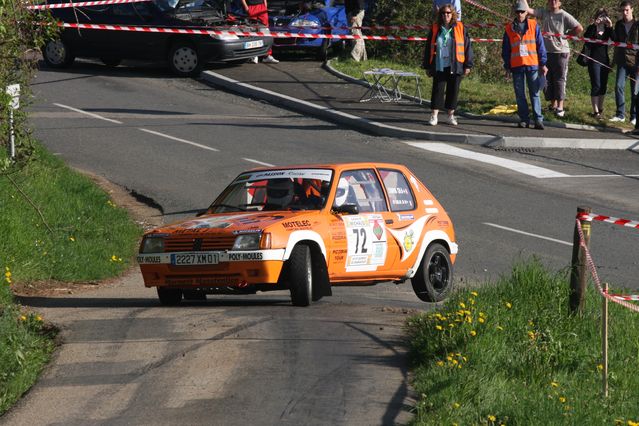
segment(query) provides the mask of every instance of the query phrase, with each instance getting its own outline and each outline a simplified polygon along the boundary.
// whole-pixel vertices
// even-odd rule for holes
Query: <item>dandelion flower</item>
[[[37,321],[39,322],[43,321],[42,317],[39,315],[37,315],[36,318]]]
[[[471,330],[470,333],[471,336],[476,336],[476,334],[477,334],[475,330]]]
[[[558,383],[554,381],[553,381],[550,383],[551,387],[556,388],[559,386],[559,383]]]
[[[488,415],[488,417],[487,417],[490,422],[494,422],[496,419],[497,418],[493,415]]]
[[[561,403],[565,403],[566,402],[566,398],[564,396],[560,396],[559,399],[559,400]]]
[[[474,291],[472,291],[471,294],[472,296],[477,297],[478,295],[478,293]]]
[[[453,408],[458,409],[460,406],[460,404],[456,402],[455,402],[452,404]]]
[[[444,362],[440,360],[441,361],[437,361],[436,364],[436,365],[440,367],[444,366]]]
[[[27,319],[28,318],[24,315],[21,315],[20,318],[21,321],[26,321]]]
[[[481,316],[478,320],[479,323],[484,323],[485,321],[486,320],[482,317]]]
[[[69,239],[70,241],[75,242],[75,238],[72,236],[70,236]]]
[[[628,426],[639,426],[639,422],[631,421],[633,420],[628,420],[627,423]]]
[[[441,325],[437,325],[434,327],[438,330],[443,330],[442,326]]]
[[[597,370],[600,371],[602,371],[604,367],[603,364],[598,364],[597,366]]]
[[[466,307],[466,305],[462,302],[460,302],[459,305],[462,309],[465,309]]]
[[[505,305],[507,309],[511,309],[512,308],[512,304],[510,302],[506,302]]]

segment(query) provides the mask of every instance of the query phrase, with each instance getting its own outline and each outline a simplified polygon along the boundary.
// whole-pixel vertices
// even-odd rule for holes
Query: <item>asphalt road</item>
[[[68,72],[40,71],[34,86],[37,98],[32,108],[35,135],[71,165],[98,173],[157,204],[169,221],[204,207],[236,174],[259,163],[279,165],[331,161],[389,161],[407,164],[446,207],[456,226],[460,248],[456,270],[458,285],[477,284],[508,273],[514,261],[534,255],[554,269],[565,268],[569,263],[576,206],[589,205],[598,213],[631,219],[639,217],[639,157],[636,153],[553,150],[497,151],[459,145],[465,156],[445,145],[436,152],[396,140],[368,136],[291,112],[224,93],[195,81],[173,79],[157,68],[110,69],[87,63]],[[153,291],[144,289],[136,274],[107,289],[85,295],[26,301],[61,324],[65,341],[57,360],[23,402],[3,420],[13,424],[175,424],[394,424],[408,421],[411,398],[406,372],[405,350],[401,344],[401,323],[411,309],[429,309],[428,305],[418,302],[409,285],[335,289],[335,295],[307,309],[292,308],[287,293],[240,297],[218,297],[174,309],[158,307]],[[597,222],[593,227],[592,251],[604,280],[636,289],[638,232]]]

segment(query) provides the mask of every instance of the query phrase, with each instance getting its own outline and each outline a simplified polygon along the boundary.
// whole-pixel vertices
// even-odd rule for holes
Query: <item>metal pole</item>
[[[604,296],[602,306],[602,362],[603,366],[602,373],[603,393],[604,397],[608,397],[608,298]],[[604,289],[606,296],[608,293],[608,283],[604,283]]]
[[[13,109],[11,106],[9,109],[9,114],[10,136],[10,159],[14,161],[15,155],[15,133],[14,128]]]
[[[587,280],[587,273],[585,252],[580,245],[580,236],[577,228],[577,224],[575,224],[573,240],[573,248],[571,266],[571,279],[570,284],[571,288],[570,297],[570,309],[572,313],[582,313],[584,308],[585,300],[585,292]],[[590,236],[591,232],[591,225],[589,221],[585,220],[580,220],[586,247],[589,247]],[[589,207],[577,207],[577,214],[591,214],[591,208]]]

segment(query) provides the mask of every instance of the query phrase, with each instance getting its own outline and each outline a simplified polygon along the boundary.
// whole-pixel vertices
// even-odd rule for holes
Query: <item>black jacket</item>
[[[345,0],[345,10],[348,16],[349,15],[356,15],[360,11],[365,9],[365,0]]]
[[[634,22],[627,35],[623,21],[624,20],[619,20],[615,23],[613,35],[613,41],[620,42],[638,44],[639,42],[639,27],[636,21],[635,24]],[[613,60],[615,64],[625,66],[634,67],[637,63],[637,50],[632,49],[628,49],[624,47],[614,47],[614,53]]]
[[[464,26],[464,40],[465,62],[461,63],[458,62],[453,50],[451,57],[451,73],[463,75],[465,69],[469,69],[473,67],[473,54],[471,41],[468,35],[466,28]],[[429,33],[427,43],[424,52],[422,64],[422,68],[426,69],[432,76],[436,71],[436,61],[434,57],[431,64],[430,61],[430,47],[432,38],[437,36],[437,34],[433,34],[432,29]],[[452,46],[456,45],[452,42]]]

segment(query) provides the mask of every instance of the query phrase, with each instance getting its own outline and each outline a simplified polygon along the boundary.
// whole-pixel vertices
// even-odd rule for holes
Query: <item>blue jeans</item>
[[[616,108],[617,106],[616,115],[621,118],[625,118],[625,83],[627,78],[630,77],[634,78],[635,74],[634,67],[619,65],[617,68],[616,81],[615,94]],[[632,95],[630,110],[630,119],[636,118],[636,103]],[[634,80],[630,80],[630,88],[631,94],[635,94],[635,87],[636,83]]]
[[[541,110],[541,100],[539,94],[540,89],[539,84],[539,77],[538,70],[521,70],[513,69],[512,71],[513,83],[518,111],[518,114],[521,122],[529,123],[529,109],[526,94],[526,85],[527,85],[535,121],[538,122],[543,122],[543,116]]]

